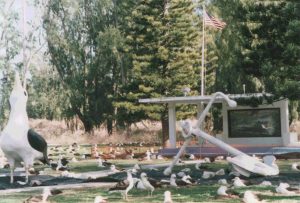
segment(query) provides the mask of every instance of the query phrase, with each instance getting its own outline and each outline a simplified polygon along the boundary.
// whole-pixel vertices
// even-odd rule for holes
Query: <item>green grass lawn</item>
[[[163,193],[167,190],[171,191],[173,200],[175,202],[211,202],[236,203],[241,202],[241,198],[239,197],[232,199],[224,199],[216,197],[216,192],[219,186],[216,182],[220,178],[218,177],[211,180],[205,180],[201,179],[199,185],[180,188],[164,188],[156,189],[152,197],[149,197],[146,191],[142,191],[135,189],[129,192],[129,202],[145,203],[156,202],[163,202]],[[84,189],[73,189],[63,190],[63,193],[59,195],[49,197],[48,200],[54,203],[76,203],[93,202],[96,195],[100,195],[108,198],[108,202],[125,202],[119,193],[108,194],[108,189],[98,188],[86,188]],[[262,187],[255,184],[245,188],[233,189],[242,196],[246,189],[259,192],[261,197],[268,202],[300,202],[300,196],[286,196],[274,195],[275,186]],[[299,187],[300,173],[291,170],[291,163],[299,160],[279,160],[277,162],[280,168],[280,176],[266,178],[276,185],[279,181],[288,182],[293,186]],[[105,170],[109,168],[97,168],[97,160],[93,160],[81,160],[78,162],[69,164],[71,171],[76,173]],[[32,192],[22,192],[4,195],[0,195],[0,203],[18,203],[22,202],[31,195],[41,194],[42,191],[36,191]],[[172,160],[155,160],[150,162],[144,161],[140,162],[134,159],[132,160],[109,160],[120,167],[131,167],[137,163],[142,166],[148,164],[168,163]],[[194,165],[184,165],[174,167],[174,172],[177,172],[184,168],[188,167],[192,169],[191,176],[196,179],[201,178],[201,173],[195,169]],[[221,168],[225,169],[230,167],[226,161],[220,161],[208,164],[210,171],[215,171]],[[150,170],[146,170],[148,176],[159,179],[163,177],[162,172],[164,168],[160,168],[159,172],[151,172]],[[261,182],[264,178],[260,177],[247,179],[257,183]],[[112,175],[114,178],[121,179],[125,177],[125,173]],[[0,171],[0,172],[7,172],[7,169]],[[41,168],[44,166],[38,166]]]

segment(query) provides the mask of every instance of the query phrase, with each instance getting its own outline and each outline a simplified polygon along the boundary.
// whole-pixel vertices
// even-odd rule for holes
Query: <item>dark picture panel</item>
[[[233,110],[229,110],[228,113],[229,137],[231,138],[252,137],[281,137],[280,112],[280,108],[273,108],[271,109],[253,109]]]

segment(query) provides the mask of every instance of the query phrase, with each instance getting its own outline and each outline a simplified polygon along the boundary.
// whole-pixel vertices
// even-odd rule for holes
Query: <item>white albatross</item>
[[[171,192],[169,191],[165,191],[164,194],[164,203],[173,203],[171,196]]]
[[[293,171],[298,171],[299,172],[300,171],[300,167],[298,163],[293,163],[291,167]]]
[[[26,105],[28,97],[26,89],[22,86],[19,75],[16,71],[14,86],[9,99],[10,107],[11,109],[8,122],[1,134],[0,139],[0,146],[7,159],[10,166],[10,183],[13,183],[14,178],[13,173],[16,166],[20,166],[23,161],[26,172],[26,178],[25,182],[28,183],[28,171],[31,166],[33,166],[34,160],[40,160],[44,162],[44,163],[48,163],[47,150],[47,144],[43,137],[38,134],[29,128],[29,124],[28,117],[26,109]]]
[[[145,188],[149,193],[150,191],[150,195],[152,198],[152,195],[155,189],[148,180],[147,174],[143,172],[142,174],[141,172],[140,179],[141,177],[141,182],[142,182]]]
[[[233,179],[233,183],[234,187],[245,187],[246,186],[242,180],[238,177],[236,177]]]
[[[217,194],[220,196],[229,196],[226,192],[228,188],[226,188],[228,187],[223,185],[219,187],[217,191]]]
[[[223,185],[228,185],[227,180],[225,179],[219,179],[218,182],[218,184]]]
[[[245,191],[244,195],[243,200],[244,203],[263,203],[266,201],[260,201],[256,195],[251,191]]]
[[[107,203],[106,198],[105,198],[101,196],[96,196],[94,200],[94,203]]]
[[[276,187],[275,191],[280,194],[289,195],[294,195],[295,193],[294,191],[290,191],[287,189],[291,186],[287,183],[280,183],[278,187]]]
[[[134,186],[134,180],[133,178],[130,170],[127,171],[127,176],[126,180],[123,180],[117,183],[114,187],[109,189],[109,193],[116,192],[120,192],[122,194],[123,198],[123,199],[128,200],[128,193]]]

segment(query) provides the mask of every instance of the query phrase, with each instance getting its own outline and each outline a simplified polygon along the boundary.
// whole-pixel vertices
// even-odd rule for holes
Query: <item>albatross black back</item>
[[[28,140],[31,147],[40,152],[43,153],[43,160],[40,160],[44,163],[49,163],[47,153],[47,143],[43,137],[37,133],[32,129],[29,129],[28,132]]]

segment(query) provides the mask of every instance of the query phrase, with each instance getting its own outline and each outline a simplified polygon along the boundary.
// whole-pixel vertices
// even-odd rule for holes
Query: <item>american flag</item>
[[[226,23],[212,16],[210,16],[204,9],[204,15],[203,15],[204,17],[205,25],[208,25],[213,27],[217,29],[223,29],[226,25]]]

